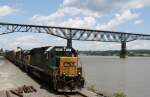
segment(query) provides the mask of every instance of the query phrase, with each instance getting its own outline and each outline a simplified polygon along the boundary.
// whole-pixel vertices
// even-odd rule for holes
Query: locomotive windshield
[[[70,57],[75,57],[76,55],[75,50],[73,50],[69,48],[56,48],[55,51],[57,56]]]
[[[76,62],[64,62],[64,66],[67,67],[69,67],[76,66]]]

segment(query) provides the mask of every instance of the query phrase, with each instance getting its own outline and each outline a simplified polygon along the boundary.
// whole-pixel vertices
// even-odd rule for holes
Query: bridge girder
[[[72,46],[72,40],[89,41],[93,41],[110,42],[117,42],[121,43],[121,47],[120,58],[126,58],[127,51],[126,50],[126,42],[128,42],[136,40],[150,40],[150,35],[142,34],[131,33],[119,32],[112,31],[96,30],[88,29],[72,28],[62,27],[50,26],[32,25],[21,24],[5,23],[0,22],[0,35],[2,35],[17,32],[30,32],[41,33],[45,33],[62,38],[67,40],[67,47],[71,48]]]
[[[17,32],[29,32],[42,33],[46,33],[55,36],[65,39],[69,40],[73,40],[88,41],[93,41],[110,42],[120,42],[125,41],[123,42],[128,42],[136,40],[150,40],[150,35],[142,34],[129,33],[121,32],[110,31],[98,30],[87,29],[71,28],[63,27],[49,26],[33,25],[20,24],[6,23],[0,23],[0,35],[2,35]]]

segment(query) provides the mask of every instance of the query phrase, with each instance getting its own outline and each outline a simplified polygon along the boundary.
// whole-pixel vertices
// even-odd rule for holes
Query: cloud
[[[76,27],[81,28],[92,28],[96,23],[96,19],[95,18],[91,16],[86,16],[88,17],[82,17],[84,18],[79,17],[71,18],[66,21],[65,21],[61,23],[60,24],[60,25],[65,26],[74,27],[78,28]]]
[[[62,26],[73,27],[90,28],[95,28],[99,29],[112,30],[116,28],[120,25],[128,21],[136,18],[140,16],[138,15],[140,14],[131,12],[131,10],[126,10],[121,13],[117,13],[114,18],[112,18],[109,22],[105,23],[100,23],[96,20],[101,17],[98,17],[98,14],[91,14],[93,13],[87,10],[83,14],[83,16],[80,15],[82,11],[78,9],[74,8],[70,8],[68,7],[63,9],[63,8],[58,10],[54,13],[51,14],[47,16],[34,15],[30,20],[32,23],[46,25],[51,25]],[[65,14],[71,14],[72,16],[68,18],[64,18],[68,16]],[[73,13],[70,13],[71,12]]]
[[[139,17],[139,13],[132,12],[131,9],[140,8],[141,8],[145,5],[150,5],[148,0],[127,0],[123,1],[117,0],[92,0],[94,1],[88,0],[82,0],[84,1],[78,0],[64,0],[60,7],[55,12],[50,14],[46,16],[39,15],[35,15],[30,19],[31,23],[45,25],[65,26],[73,27],[92,28],[96,28],[100,29],[111,30],[115,29],[125,22],[132,20],[138,17]],[[112,14],[111,12],[113,12],[114,15],[115,13],[115,17],[111,18],[107,23],[106,21],[101,23],[99,21],[101,18],[102,17],[108,16]]]
[[[64,9],[59,9],[55,12],[47,16],[35,15],[30,19],[31,21],[32,22],[36,24],[38,23],[39,24],[45,24],[43,25],[47,24],[45,25],[51,24],[55,24],[63,18],[64,18],[65,14],[68,13],[75,15],[76,14],[80,12],[81,11],[75,8],[62,8]]]
[[[64,0],[63,3],[63,5],[68,5],[76,1],[77,0]]]
[[[139,24],[143,23],[143,20],[139,19],[135,21],[134,24],[138,25]]]
[[[8,38],[5,34],[4,36],[1,36],[1,40],[3,40],[2,44],[1,42],[1,47],[9,49],[15,49],[19,46],[23,48],[30,48],[35,47],[39,45],[41,45],[41,43],[36,40],[36,36],[30,35],[29,35],[21,36],[23,35],[17,36],[14,37],[16,38],[12,37],[12,39],[9,35]],[[7,42],[7,46],[6,44]]]
[[[120,14],[116,14],[115,18],[112,19],[107,23],[101,25],[97,25],[97,27],[95,28],[99,29],[112,30],[116,28],[120,25],[123,24],[123,23],[136,18],[139,17],[139,14],[135,13],[133,13],[129,10],[127,10],[125,11]]]
[[[150,43],[146,40],[136,40],[138,41],[134,41],[127,43],[127,49],[148,49],[149,51],[150,47]]]
[[[82,41],[73,41],[73,47],[75,47],[75,49],[82,50],[88,50],[86,51],[93,50],[104,50],[102,51],[109,50],[120,50],[121,46],[121,44],[120,43],[116,43],[112,42],[113,43],[103,42],[89,41],[88,42],[86,41],[80,42]]]
[[[107,14],[111,12],[120,11],[127,10],[135,8],[141,8],[145,6],[149,6],[150,5],[150,1],[148,0],[91,0],[93,1],[89,0],[64,0],[63,5],[64,6],[71,6],[76,7],[82,9],[86,9],[90,10],[95,11],[101,14]]]
[[[0,16],[6,16],[11,14],[15,12],[16,10],[16,9],[6,5],[2,5],[4,6],[0,6]]]
[[[67,26],[71,24],[72,27],[72,24],[70,23],[73,23],[78,24],[74,22],[76,19],[79,24],[80,22],[80,24],[77,25],[80,25],[82,21],[83,22],[85,20],[89,21],[86,19],[89,18],[89,19],[99,17],[98,14],[93,12],[89,10],[84,10],[84,11],[75,7],[61,7],[63,8],[59,8],[57,11],[46,16],[39,15],[35,15],[30,18],[31,23],[45,25],[55,25],[60,26],[64,25],[62,26]],[[80,17],[83,16],[83,18]],[[76,26],[78,27],[80,26]]]
[[[49,36],[51,35],[40,33],[42,34],[36,33],[15,33],[17,34],[6,35],[0,36],[0,40],[1,42],[0,47],[6,49],[15,49],[19,46],[23,48],[24,49],[29,49],[37,47],[48,46],[56,46],[56,44],[59,46],[66,45],[66,41],[60,38],[57,38],[53,36]]]

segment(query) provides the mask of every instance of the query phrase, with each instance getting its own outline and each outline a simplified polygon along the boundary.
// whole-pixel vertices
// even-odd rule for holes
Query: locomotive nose
[[[77,66],[78,66],[77,62],[77,58],[75,57],[60,57],[60,75],[67,76],[77,76]]]
[[[82,76],[82,71],[81,67],[78,63],[78,58],[76,57],[59,57],[59,60],[56,62],[58,62],[59,70],[58,75],[59,73],[59,79],[57,81],[57,88],[60,93],[60,91],[64,91],[68,90],[71,91],[75,90],[76,92],[76,89],[80,89],[84,87],[84,78]]]

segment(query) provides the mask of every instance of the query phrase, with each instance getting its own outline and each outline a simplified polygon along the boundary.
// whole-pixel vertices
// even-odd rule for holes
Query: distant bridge
[[[64,27],[50,26],[32,25],[22,24],[8,23],[0,22],[0,35],[2,35],[17,32],[30,32],[41,33],[45,33],[62,38],[67,40],[67,45],[68,47],[72,47],[72,40],[89,41],[109,42],[120,42],[121,44],[121,51],[120,56],[121,58],[125,58],[126,56],[126,42],[128,42],[136,40],[150,40],[150,35],[143,34],[129,33],[124,32],[108,31],[100,30],[86,29],[76,28]]]

